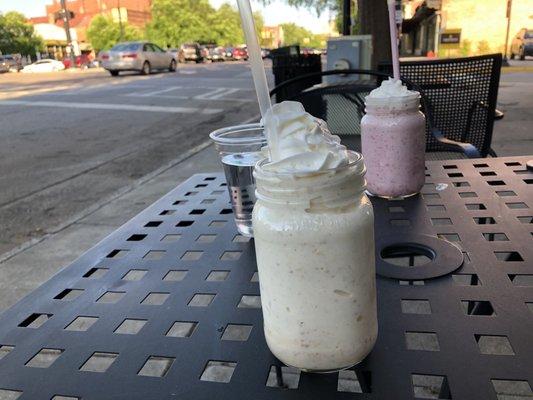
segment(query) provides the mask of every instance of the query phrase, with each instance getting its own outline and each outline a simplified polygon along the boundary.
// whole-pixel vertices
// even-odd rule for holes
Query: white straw
[[[237,0],[242,22],[242,26],[246,39],[253,78],[261,114],[264,117],[266,113],[271,107],[271,103],[264,65],[261,54],[261,50],[255,29],[255,25],[251,6],[249,0]]]
[[[393,74],[395,80],[400,80],[400,67],[398,45],[398,32],[396,22],[396,13],[395,0],[388,0],[389,20],[390,29],[391,45],[392,56]]]

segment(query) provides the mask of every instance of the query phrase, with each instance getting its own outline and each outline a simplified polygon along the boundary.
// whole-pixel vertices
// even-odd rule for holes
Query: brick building
[[[504,52],[507,23],[507,0],[402,0],[403,17],[404,17],[401,49],[404,56],[424,56],[431,52],[440,56],[461,56]],[[533,28],[533,0],[513,0],[512,7],[510,35],[510,42],[521,28]]]
[[[67,9],[74,13],[74,18],[70,20],[71,27],[77,32],[78,44],[81,51],[87,51],[91,50],[90,43],[87,42],[86,31],[93,17],[98,14],[108,15],[112,17],[116,22],[120,21],[143,28],[150,19],[150,12],[151,0],[67,0]],[[46,16],[30,18],[29,22],[33,24],[42,24],[44,23],[53,24],[63,28],[63,20],[55,20],[56,13],[61,10],[61,4],[60,0],[52,0],[52,4],[46,5]]]

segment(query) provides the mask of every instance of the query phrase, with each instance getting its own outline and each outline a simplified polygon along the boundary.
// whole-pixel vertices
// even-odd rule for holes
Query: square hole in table
[[[436,226],[447,225],[451,225],[453,224],[451,219],[449,218],[431,218],[432,225]]]
[[[461,239],[459,235],[455,233],[438,233],[437,236],[438,238],[451,242],[461,242]]]
[[[90,270],[86,272],[83,276],[83,278],[98,279],[104,276],[109,270],[110,269],[104,268],[91,268]]]
[[[106,257],[107,258],[114,258],[119,259],[125,257],[129,251],[130,250],[122,249],[114,249],[116,250],[112,250]]]
[[[81,295],[84,291],[83,289],[65,289],[55,296],[54,299],[59,300],[70,301],[75,299]]]
[[[216,295],[217,294],[201,293],[196,293],[191,299],[188,304],[188,306],[195,307],[206,307],[210,305],[213,301]]]
[[[195,261],[199,260],[202,256],[203,255],[203,251],[187,251],[181,256],[181,260],[188,261]]]
[[[144,240],[147,236],[146,234],[133,234],[126,240],[129,241],[140,241]]]
[[[60,356],[64,350],[60,349],[42,348],[39,352],[30,359],[25,365],[29,367],[42,368],[49,368]]]
[[[452,399],[451,394],[446,376],[439,375],[419,374],[411,374],[412,378],[412,381],[414,397],[418,399]]]
[[[220,260],[225,261],[234,261],[238,260],[241,256],[242,255],[242,251],[226,251],[221,255]]]
[[[212,195],[220,195],[225,193],[225,191],[223,190],[214,190],[216,191],[212,191],[211,194]]]
[[[96,302],[98,303],[102,303],[113,304],[118,302],[126,293],[126,292],[111,291],[106,291]]]
[[[462,198],[473,198],[478,197],[476,192],[459,192],[459,196]]]
[[[508,262],[519,262],[524,261],[522,257],[519,252],[515,251],[495,251],[494,253],[496,257],[499,261]]]
[[[182,235],[180,234],[167,234],[162,237],[161,242],[168,243],[175,242],[181,239]]]
[[[123,280],[130,281],[138,281],[142,279],[147,273],[149,271],[145,270],[131,269],[133,270],[128,271],[122,278]]]
[[[231,209],[227,208],[226,209],[222,209],[220,212],[221,215],[226,215],[231,214],[234,212]]]
[[[488,180],[487,183],[488,185],[493,186],[503,186],[507,184],[502,180]]]
[[[175,210],[163,210],[163,211],[159,213],[159,215],[164,216],[170,216],[176,214],[177,211]]]
[[[423,192],[422,197],[426,200],[440,199],[442,197],[437,193],[424,193]]]
[[[488,241],[492,242],[493,241],[509,241],[509,239],[505,233],[482,233],[483,237]]]
[[[528,287],[533,287],[533,274],[508,274],[508,276],[512,283],[517,286]]]
[[[508,166],[519,166],[522,164],[519,162],[505,162],[505,165]]]
[[[451,173],[446,174],[451,178],[463,177],[464,175],[462,173],[458,172],[455,172]]]
[[[5,389],[0,388],[0,399],[5,400],[15,400],[19,398],[23,393],[22,391],[11,390]]]
[[[198,184],[194,186],[196,187],[194,188],[201,188],[209,186],[206,184]]]
[[[217,200],[213,199],[206,199],[202,200],[200,204],[209,205],[207,204],[212,204]]]
[[[198,322],[182,321],[177,321],[173,323],[173,324],[164,336],[171,337],[178,337],[183,338],[190,337],[196,329]]]
[[[176,227],[187,227],[191,226],[194,222],[195,221],[187,220],[182,220],[176,224]]]
[[[5,357],[15,348],[14,346],[4,345],[0,345],[0,360],[1,360]]]
[[[529,185],[529,184],[533,184],[533,179],[529,178],[527,179],[523,179],[524,182]]]
[[[144,260],[158,260],[162,259],[165,255],[166,251],[162,250],[151,250],[147,252],[143,257]]]
[[[174,281],[174,282],[183,280],[188,272],[187,270],[171,270],[164,276],[163,281]]]
[[[369,393],[369,391],[364,392],[364,385],[361,384],[357,375],[356,371],[352,370],[343,370],[338,373],[337,392],[362,393]],[[370,373],[365,371],[366,372],[359,372],[360,374],[364,374],[370,377]]]
[[[169,357],[155,356],[150,356],[138,373],[138,375],[142,376],[155,377],[165,377],[172,365],[176,358]]]
[[[118,356],[118,353],[98,352],[94,352],[80,368],[81,371],[102,373],[106,372],[109,368],[114,362]]]
[[[72,396],[56,395],[50,400],[80,400],[80,398],[78,397]]]
[[[402,299],[401,302],[402,313],[409,314],[431,314],[431,308],[429,300],[409,299]]]
[[[401,206],[389,206],[388,209],[389,212],[392,213],[401,213],[405,212],[405,208]]]
[[[247,341],[251,333],[253,327],[252,325],[232,324],[228,324],[225,329],[221,338],[221,340],[232,341]]]
[[[197,237],[196,241],[200,243],[211,243],[216,239],[217,235],[215,234],[202,234]]]
[[[392,219],[388,222],[393,226],[410,226],[411,224],[410,220],[406,219]]]
[[[114,333],[121,334],[137,335],[139,332],[144,326],[147,322],[147,320],[141,319],[126,319],[115,329]]]
[[[225,270],[212,270],[206,278],[207,281],[222,281],[226,280],[230,272],[231,271]]]
[[[440,351],[440,348],[438,340],[437,334],[433,332],[424,332],[406,331],[405,334],[405,338],[406,348],[409,350],[432,351]]]
[[[533,398],[533,393],[530,386],[528,382],[524,380],[515,380],[495,379],[491,379],[491,382],[495,391],[497,395],[497,400],[524,400]]]
[[[533,216],[520,216],[518,217],[517,217],[520,222],[524,224],[532,224],[533,222]]]
[[[235,235],[232,241],[232,242],[237,243],[246,243],[250,241],[251,239],[252,238],[248,237],[242,235],[238,234],[236,235]]]
[[[481,203],[467,203],[469,204],[465,204],[465,206],[467,209],[468,210],[485,210],[487,209],[485,205]]]
[[[527,209],[529,208],[526,203],[522,202],[509,202],[504,204],[510,209]]]
[[[450,164],[446,164],[442,166],[444,167],[442,168],[447,169],[457,169],[457,165]]]
[[[216,227],[214,228],[223,227],[226,223],[228,221],[219,220],[214,220],[208,225],[211,227]]]
[[[261,308],[261,297],[258,295],[243,295],[240,300],[237,306],[239,308]]]
[[[496,222],[494,218],[492,217],[473,217],[474,222],[479,225],[489,225],[496,224]]]
[[[259,282],[259,276],[257,271],[255,271],[252,276],[250,280],[252,282]]]
[[[86,316],[78,316],[69,324],[64,328],[65,330],[72,331],[84,332],[88,330],[93,324],[97,322],[99,318],[98,317]]]
[[[443,205],[426,205],[428,211],[433,212],[441,212],[446,211],[446,207]]]
[[[53,314],[33,313],[24,320],[17,326],[21,327],[25,327],[29,328],[36,329],[40,327],[49,319],[53,316]]]
[[[491,335],[475,334],[474,336],[479,348],[481,354],[494,355],[515,355],[514,351],[507,337],[508,336],[499,336]]]
[[[501,197],[507,197],[516,196],[516,193],[514,191],[510,190],[506,190],[504,191],[496,191],[496,194]]]
[[[164,304],[170,295],[169,293],[154,292],[150,292],[141,302],[141,304],[146,305],[153,305],[158,306]]]
[[[482,284],[477,274],[452,274],[452,278],[454,282],[455,285],[462,286],[478,286],[482,285]]]
[[[182,205],[187,203],[189,201],[187,200],[177,200],[172,204],[175,205]]]
[[[398,284],[401,286],[424,286],[425,284],[424,280],[411,280],[413,281],[398,280]]]
[[[463,310],[466,315],[477,316],[491,316],[495,314],[495,312],[490,302],[483,300],[461,300],[461,305]]]
[[[476,163],[472,165],[476,168],[485,168],[489,167],[489,165],[485,163]]]
[[[185,196],[194,196],[198,194],[200,192],[196,191],[190,191],[186,193],[185,192]]]
[[[160,226],[163,222],[164,221],[150,221],[143,226],[145,227],[156,227]]]
[[[461,182],[453,182],[453,186],[456,187],[469,187],[471,186],[469,182],[463,181],[459,181]]]
[[[299,384],[300,377],[301,371],[293,367],[289,367],[283,366],[272,365],[269,372],[266,383],[266,387],[273,387],[287,389],[297,389]]]
[[[479,172],[481,176],[496,176],[497,174],[493,171],[483,171]]]
[[[236,367],[237,363],[229,361],[208,361],[200,378],[200,380],[205,381],[224,383],[229,383]]]
[[[212,181],[217,179],[214,177],[207,177],[203,179],[205,180],[203,181]]]

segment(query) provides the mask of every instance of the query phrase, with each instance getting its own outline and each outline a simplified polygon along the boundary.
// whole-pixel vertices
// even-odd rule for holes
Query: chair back
[[[400,67],[401,75],[422,89],[431,112],[433,125],[447,138],[456,141],[470,143],[478,149],[484,158],[490,152],[502,62],[502,54],[494,54],[475,57],[402,62]],[[432,135],[427,135],[427,151],[445,151]],[[390,72],[390,65],[381,65],[380,70],[384,72]]]

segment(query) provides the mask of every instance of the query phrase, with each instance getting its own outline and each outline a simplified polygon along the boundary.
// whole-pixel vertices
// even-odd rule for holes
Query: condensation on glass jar
[[[391,198],[412,196],[420,192],[425,182],[425,150],[426,146],[425,129],[425,116],[420,111],[420,96],[415,92],[416,96],[408,98],[366,98],[366,113],[361,122],[361,136],[362,150],[367,168],[367,191],[376,196]]]
[[[285,364],[310,372],[331,372],[348,368],[362,361],[371,350],[377,338],[377,324],[373,218],[373,208],[365,193],[364,163],[361,154],[350,152],[350,163],[339,168],[307,174],[292,175],[266,171],[262,168],[266,160],[257,164],[255,170],[257,200],[253,213],[253,225],[264,321],[264,331],[267,343],[273,354]]]

